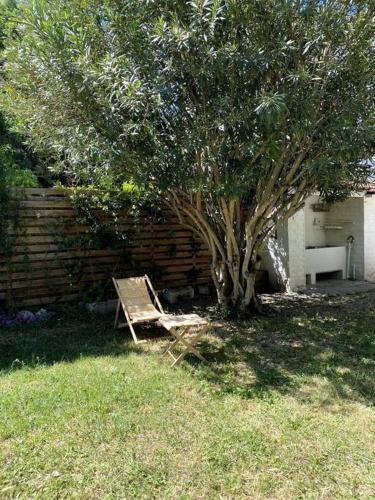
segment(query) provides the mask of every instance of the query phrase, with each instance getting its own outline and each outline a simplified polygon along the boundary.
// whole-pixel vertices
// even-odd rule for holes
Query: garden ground
[[[4,329],[0,332],[0,497],[78,498],[292,498],[375,497],[375,293],[326,300],[276,296],[272,299],[274,307],[270,315],[243,322],[217,320],[214,332],[204,338],[202,351],[210,362],[206,365],[190,357],[174,371],[169,367],[170,360],[159,356],[166,341],[152,342],[139,347],[128,341],[128,331],[113,332],[112,318],[87,316],[69,309],[45,326]],[[206,312],[214,317],[214,310],[207,307]]]

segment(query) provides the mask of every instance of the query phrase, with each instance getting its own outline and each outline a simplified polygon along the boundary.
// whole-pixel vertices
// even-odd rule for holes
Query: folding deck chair
[[[118,279],[112,278],[115,287],[118,295],[118,299],[114,327],[117,328],[128,326],[135,342],[139,342],[134,329],[134,325],[155,322],[165,314],[161,304],[153,287],[147,275],[140,277]],[[126,323],[119,323],[119,317],[121,306],[126,319]],[[151,299],[149,291],[152,293],[153,299]]]
[[[198,351],[195,346],[201,336],[206,332],[209,327],[209,323],[207,321],[196,314],[180,315],[169,315],[165,313],[154,289],[147,275],[140,277],[118,279],[112,278],[118,295],[118,299],[114,327],[117,328],[128,326],[131,332],[133,338],[136,343],[140,342],[134,330],[134,325],[155,322],[164,327],[175,339],[163,354],[169,354],[173,360],[172,367],[180,363],[185,356],[190,353],[194,354],[203,361],[207,361]],[[172,351],[180,342],[185,348],[177,358],[173,355]],[[123,311],[126,319],[126,323],[120,323],[119,318],[121,307]],[[194,326],[195,334],[188,339],[187,335]]]

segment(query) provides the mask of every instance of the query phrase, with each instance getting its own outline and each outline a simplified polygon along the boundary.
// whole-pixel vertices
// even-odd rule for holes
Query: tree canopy
[[[329,200],[339,199],[364,182],[369,172],[365,160],[373,156],[375,140],[374,115],[374,76],[375,5],[372,1],[304,0],[197,0],[193,1],[141,0],[32,0],[20,7],[19,23],[7,50],[6,102],[22,123],[36,150],[50,155],[72,183],[120,184],[126,180],[162,196],[184,223],[198,233],[212,252],[212,273],[221,303],[246,307],[253,298],[254,277],[266,239],[276,227],[301,208],[308,194],[318,191]]]
[[[20,136],[14,131],[11,116],[7,115],[0,107],[0,188],[16,187],[17,186],[32,187],[36,186],[38,182],[36,177],[32,171],[34,164],[33,160],[27,151]],[[5,29],[8,18],[8,13],[15,8],[15,3],[9,0],[5,2],[0,2],[0,9],[3,8],[3,12],[0,13],[0,72],[4,62],[2,55],[4,50]]]

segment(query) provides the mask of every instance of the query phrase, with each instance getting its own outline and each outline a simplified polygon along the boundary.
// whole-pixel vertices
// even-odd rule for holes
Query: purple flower
[[[0,324],[4,326],[10,326],[14,323],[15,319],[14,315],[6,314],[2,314],[4,315],[0,315]]]
[[[31,323],[35,321],[36,320],[35,316],[32,312],[25,310],[21,310],[23,311],[19,311],[16,316],[16,320],[22,323]]]
[[[4,326],[12,326],[14,323],[14,317],[4,315],[0,317],[0,324]]]
[[[0,315],[0,325],[8,327],[12,326],[15,324],[27,324],[40,323],[46,321],[54,316],[57,313],[43,309],[41,309],[35,313],[27,310],[23,310],[19,311],[16,315],[10,314],[4,314]]]

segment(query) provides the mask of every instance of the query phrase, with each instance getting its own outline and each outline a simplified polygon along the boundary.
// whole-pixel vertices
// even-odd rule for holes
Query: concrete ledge
[[[113,312],[116,310],[117,303],[117,299],[113,299],[113,300],[104,301],[85,304],[85,307],[87,311],[91,313],[102,314]]]
[[[317,281],[316,284],[307,286],[305,290],[301,291],[301,293],[309,296],[314,295],[326,296],[328,297],[349,295],[368,292],[375,291],[375,283],[373,282],[344,280],[339,280],[333,279],[331,280],[327,280]]]

